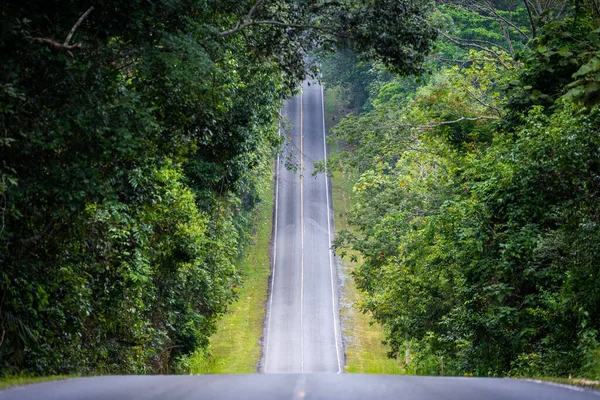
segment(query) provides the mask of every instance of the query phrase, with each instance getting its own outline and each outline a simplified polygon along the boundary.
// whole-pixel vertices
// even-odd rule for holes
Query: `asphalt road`
[[[337,300],[337,274],[330,247],[332,231],[332,212],[329,179],[322,174],[313,177],[314,163],[323,160],[326,156],[323,88],[316,82],[304,82],[301,95],[297,95],[285,105],[284,114],[291,125],[291,131],[283,133],[288,136],[288,150],[292,152],[299,169],[295,171],[286,169],[283,160],[279,160],[276,175],[276,204],[273,243],[273,270],[270,295],[267,305],[267,314],[261,371],[268,373],[308,373],[321,372],[340,373],[343,368],[343,354]]]
[[[309,399],[330,399],[351,400],[355,399],[384,400],[396,399],[413,400],[589,400],[600,398],[598,392],[576,388],[555,386],[520,380],[484,378],[419,377],[399,376],[341,374],[256,374],[248,375],[155,376],[109,376],[90,378],[80,378],[5,389],[0,391],[0,400],[131,400],[146,399],[150,400],[235,399],[261,400],[278,399],[294,400]]]

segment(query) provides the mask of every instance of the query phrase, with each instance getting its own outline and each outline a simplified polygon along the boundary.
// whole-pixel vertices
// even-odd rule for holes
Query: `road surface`
[[[283,133],[288,136],[288,146],[299,168],[295,171],[286,169],[283,160],[278,160],[276,175],[276,200],[273,242],[273,268],[270,294],[268,302],[261,370],[267,373],[312,373],[317,372],[340,373],[343,369],[343,354],[337,300],[337,275],[330,247],[332,232],[332,210],[329,180],[323,173],[313,177],[314,163],[326,158],[323,87],[316,82],[305,81],[303,85],[301,94],[288,101],[284,109],[284,114],[291,125],[291,131]]]
[[[598,392],[570,387],[564,387],[521,380],[484,378],[421,377],[347,374],[255,374],[248,375],[158,376],[109,376],[90,378],[80,378],[54,382],[48,382],[0,390],[0,400],[136,400],[140,399],[157,400],[177,400],[230,399],[267,400],[271,399],[300,400],[306,399],[351,400],[355,399],[384,400],[394,399],[413,400],[599,400]]]

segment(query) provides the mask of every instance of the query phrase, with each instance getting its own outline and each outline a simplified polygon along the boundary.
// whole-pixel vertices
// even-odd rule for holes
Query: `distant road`
[[[289,139],[289,147],[294,155],[299,167],[298,171],[288,171],[281,160],[278,165],[276,179],[276,207],[273,243],[273,271],[270,296],[267,305],[267,314],[261,371],[268,373],[297,372],[301,373],[324,372],[339,373],[343,371],[343,354],[337,300],[337,274],[330,248],[332,229],[332,208],[329,179],[322,173],[313,178],[314,162],[323,160],[326,155],[323,88],[317,82],[303,83],[302,94],[288,101],[283,112],[291,124],[291,132],[283,132]]]
[[[598,392],[576,388],[568,388],[512,379],[433,377],[421,377],[345,374],[256,374],[250,375],[157,376],[109,376],[90,378],[81,378],[31,385],[0,390],[0,400],[178,400],[231,399],[266,400],[272,399],[299,400],[305,399],[352,400],[356,399],[379,400],[401,399],[406,400],[594,400],[600,399]]]

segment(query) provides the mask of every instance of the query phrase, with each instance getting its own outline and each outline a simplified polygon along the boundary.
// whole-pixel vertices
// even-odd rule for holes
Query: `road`
[[[288,137],[288,146],[298,166],[297,171],[285,169],[283,160],[278,160],[276,175],[276,198],[272,261],[273,265],[270,294],[268,302],[261,370],[267,373],[310,373],[319,372],[340,373],[343,369],[343,354],[337,300],[337,274],[330,246],[332,234],[332,210],[329,179],[323,174],[312,177],[315,162],[326,158],[323,87],[316,82],[305,81],[301,93],[286,103],[284,111],[292,129],[285,133]]]
[[[596,400],[600,398],[598,392],[576,388],[568,388],[521,380],[485,378],[424,377],[346,374],[256,374],[252,375],[150,376],[109,376],[90,378],[80,378],[5,389],[0,391],[0,400],[135,400],[139,399],[160,400],[242,399],[253,400],[285,399],[290,400],[314,399],[345,400],[361,399],[378,400],[400,399],[408,400]]]

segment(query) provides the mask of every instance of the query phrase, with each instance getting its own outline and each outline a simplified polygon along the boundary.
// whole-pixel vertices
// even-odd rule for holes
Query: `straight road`
[[[297,400],[313,399],[342,400],[366,399],[373,400],[401,399],[406,400],[598,400],[600,392],[573,387],[560,386],[515,379],[433,377],[387,375],[334,374],[256,374],[250,375],[150,376],[107,376],[72,379],[11,388],[0,390],[0,400],[178,400],[227,399],[268,400],[272,399]]]
[[[268,373],[305,373],[320,372],[341,373],[343,369],[343,355],[337,298],[337,274],[330,248],[332,233],[332,210],[329,179],[322,173],[313,178],[314,163],[326,158],[323,87],[316,82],[305,81],[301,93],[286,103],[284,114],[291,124],[291,131],[287,133],[291,149],[299,166],[298,172],[287,170],[279,159],[276,174],[276,200],[273,245],[271,290],[268,303],[262,364],[262,371]]]

